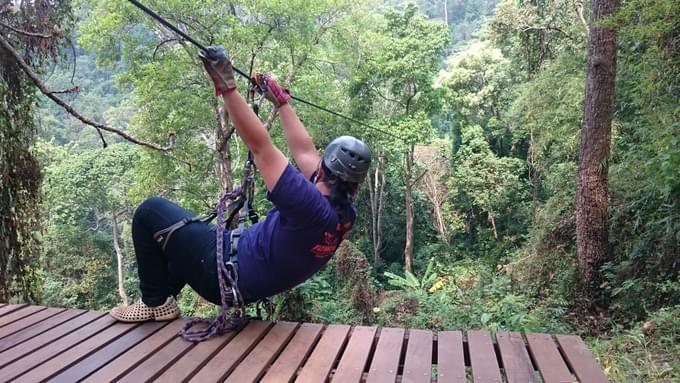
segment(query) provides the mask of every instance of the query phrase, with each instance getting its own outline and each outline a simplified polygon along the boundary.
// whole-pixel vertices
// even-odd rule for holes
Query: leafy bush
[[[630,382],[667,383],[680,381],[680,306],[675,306],[656,311],[649,316],[648,320],[629,329],[617,328],[609,339],[603,337],[587,339],[587,342],[607,374],[614,382]]]
[[[431,261],[420,279],[416,278],[414,274],[408,271],[406,271],[403,277],[391,272],[385,272],[384,274],[388,279],[388,284],[395,287],[420,293],[426,293],[433,285],[437,280],[437,274],[432,272],[432,263]]]
[[[442,269],[443,276],[437,279],[428,269],[419,280],[415,275],[391,276],[392,284],[400,289],[386,292],[380,306],[377,310],[375,319],[380,325],[428,328],[436,330],[485,328],[494,331],[544,331],[548,330],[564,332],[568,332],[568,327],[560,322],[560,317],[566,312],[566,301],[551,307],[544,306],[534,299],[515,288],[511,279],[507,274],[491,270],[486,263],[467,259]],[[426,279],[428,284],[422,284]]]

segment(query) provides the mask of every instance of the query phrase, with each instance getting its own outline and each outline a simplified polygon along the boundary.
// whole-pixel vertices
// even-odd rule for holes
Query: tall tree
[[[37,279],[34,274],[39,250],[38,235],[40,228],[40,215],[39,206],[42,177],[40,166],[31,149],[35,138],[36,128],[34,123],[35,89],[22,73],[24,69],[14,56],[17,46],[21,51],[23,64],[38,71],[48,62],[58,59],[64,30],[70,19],[70,1],[37,1],[4,1],[0,3],[0,237],[0,302],[19,296],[24,300],[35,300]]]
[[[582,296],[591,307],[596,304],[601,277],[599,268],[609,255],[608,229],[608,176],[614,96],[614,91],[616,72],[616,29],[606,23],[611,16],[615,15],[619,7],[619,0],[593,0],[591,5],[593,22],[589,33],[586,88],[577,181],[576,210],[577,255]]]
[[[437,97],[438,93],[433,87],[433,82],[438,66],[439,60],[448,42],[448,33],[443,23],[429,21],[418,13],[417,6],[410,4],[402,12],[391,10],[384,15],[386,23],[378,25],[368,44],[365,62],[361,63],[360,70],[352,89],[354,101],[362,112],[372,114],[401,137],[401,141],[394,141],[384,146],[401,155],[401,172],[404,189],[406,224],[404,256],[405,271],[411,271],[414,244],[415,222],[415,204],[413,190],[422,172],[418,173],[414,161],[415,143],[428,141],[433,133],[430,117],[438,108]]]

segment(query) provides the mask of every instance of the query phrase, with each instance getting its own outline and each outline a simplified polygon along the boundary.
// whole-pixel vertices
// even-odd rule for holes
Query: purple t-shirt
[[[309,278],[328,262],[342,240],[349,234],[356,217],[354,206],[348,200],[341,222],[339,216],[327,197],[323,196],[317,188],[289,163],[272,191],[266,197],[276,206],[268,212],[266,219],[245,230],[238,243],[238,253],[240,286],[255,299],[271,296],[294,287]]]

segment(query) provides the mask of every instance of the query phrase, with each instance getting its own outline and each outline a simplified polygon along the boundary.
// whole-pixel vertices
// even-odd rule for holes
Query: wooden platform
[[[466,334],[456,331],[444,331],[437,334],[424,330],[302,323],[252,321],[240,332],[227,334],[199,344],[188,343],[175,335],[184,321],[178,320],[167,323],[148,322],[143,324],[120,324],[102,312],[23,305],[0,305],[0,381],[33,382],[43,381],[60,382],[143,382],[147,381],[170,382],[190,381],[195,382],[327,382],[476,382],[560,383],[565,382],[604,383],[608,381],[590,352],[579,337],[567,335],[527,334],[500,332],[493,336],[488,331],[471,331]]]

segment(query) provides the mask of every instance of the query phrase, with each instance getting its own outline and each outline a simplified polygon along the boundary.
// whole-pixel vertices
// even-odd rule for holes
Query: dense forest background
[[[326,0],[186,1],[165,0],[149,2],[159,13],[203,43],[224,45],[240,69],[255,68],[275,74],[296,95],[387,131],[391,136],[300,104],[293,104],[320,148],[340,134],[353,134],[367,141],[373,149],[374,165],[357,198],[359,222],[327,267],[300,287],[274,298],[276,319],[427,328],[567,332],[585,335],[609,377],[615,382],[668,382],[680,380],[680,8],[676,0],[623,0],[615,16],[594,23],[589,2],[578,0],[464,0],[374,1]],[[135,206],[149,196],[162,195],[200,214],[210,211],[220,194],[237,184],[247,151],[231,129],[196,56],[197,50],[150,20],[126,1],[38,1],[24,10],[14,2],[0,1],[0,36],[16,48],[47,88],[40,92],[2,47],[0,135],[3,179],[1,235],[6,236],[2,257],[4,299],[105,310],[140,296],[129,223]],[[597,266],[598,281],[584,293],[577,260],[576,195],[586,83],[588,36],[596,26],[618,31],[615,91],[609,153],[601,165],[608,177],[608,233],[606,257]],[[184,315],[213,315],[214,309],[186,287],[180,301]],[[85,125],[44,94],[58,95],[79,113],[109,131]],[[254,202],[262,215],[270,206],[259,183]],[[286,151],[283,135],[275,119],[270,132],[278,146]],[[118,132],[147,145],[133,144]],[[263,104],[262,118],[272,116]]]

